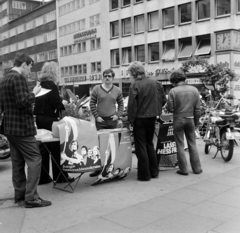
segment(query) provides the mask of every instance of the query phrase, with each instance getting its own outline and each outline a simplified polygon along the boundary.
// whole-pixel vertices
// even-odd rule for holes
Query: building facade
[[[116,73],[115,81],[123,90],[126,97],[130,83],[127,71],[130,62],[136,60],[143,62],[147,73],[155,79],[161,80],[165,87],[167,93],[170,88],[168,78],[170,71],[179,68],[184,61],[192,57],[200,57],[208,60],[210,64],[220,63],[234,69],[236,73],[240,73],[240,39],[239,35],[240,23],[240,0],[88,0],[77,0],[73,1],[67,0],[57,0],[58,4],[59,58],[61,69],[61,85],[78,88],[85,85],[85,92],[89,92],[91,86],[97,83],[101,83],[101,72],[110,66]],[[231,89],[240,94],[240,83],[235,83]],[[196,85],[201,83],[199,78],[189,80],[189,82]],[[76,26],[79,22],[80,27]]]
[[[1,27],[0,31],[2,38],[0,42],[0,48],[1,52],[0,59],[0,63],[3,71],[6,72],[13,67],[14,58],[16,54],[23,52],[30,55],[34,59],[35,64],[32,70],[31,76],[29,80],[36,80],[39,75],[44,62],[49,61],[57,61],[57,34],[56,30],[57,26],[56,19],[56,4],[55,0],[44,4],[37,2],[25,1],[17,1],[18,5],[22,6],[26,6],[27,12],[23,13],[16,18],[9,21]],[[7,1],[10,7],[14,5],[16,1]],[[30,8],[31,4],[35,4],[35,9],[34,7]]]

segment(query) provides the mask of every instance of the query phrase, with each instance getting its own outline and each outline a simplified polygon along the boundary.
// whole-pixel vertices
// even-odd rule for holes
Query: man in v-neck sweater
[[[123,98],[121,89],[114,85],[113,86],[113,82],[115,74],[113,70],[112,69],[108,69],[103,72],[103,82],[101,85],[97,85],[93,88],[90,102],[90,106],[92,113],[94,116],[96,120],[96,124],[97,130],[104,129],[113,129],[117,127],[118,118],[119,119],[120,119],[122,115],[123,111]],[[118,106],[118,109],[116,109],[116,102]]]

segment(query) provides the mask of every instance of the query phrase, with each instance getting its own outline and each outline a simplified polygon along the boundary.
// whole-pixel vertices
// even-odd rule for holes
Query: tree
[[[197,59],[193,58],[195,59],[190,59],[182,63],[182,65],[180,68],[185,74],[194,73],[202,73],[203,76],[202,76],[201,80],[203,85],[207,90],[211,89],[214,100],[217,100],[222,97],[220,96],[226,94],[229,89],[229,85],[230,81],[237,81],[239,78],[235,72],[229,68],[220,64],[212,65],[214,64],[209,64],[208,61],[201,59]],[[228,95],[229,99],[234,97],[233,96],[229,95]]]

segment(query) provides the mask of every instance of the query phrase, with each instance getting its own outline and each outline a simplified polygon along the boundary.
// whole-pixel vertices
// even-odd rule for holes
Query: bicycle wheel
[[[226,137],[226,131],[223,131],[221,135],[221,155],[224,161],[228,162],[229,161],[232,159],[234,148],[234,140],[227,140]]]

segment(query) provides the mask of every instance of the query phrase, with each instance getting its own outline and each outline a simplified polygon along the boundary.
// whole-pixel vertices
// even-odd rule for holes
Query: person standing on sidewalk
[[[185,82],[186,78],[185,74],[181,71],[174,71],[170,77],[170,81],[174,87],[170,91],[168,97],[166,108],[168,111],[173,113],[173,127],[177,150],[177,154],[179,169],[176,174],[184,175],[188,175],[188,169],[187,162],[184,151],[184,134],[185,134],[188,146],[189,153],[190,157],[190,161],[193,173],[198,174],[202,173],[201,165],[197,148],[196,144],[195,133],[195,128],[198,124],[201,113],[200,108],[200,99],[198,89],[190,85]]]
[[[133,81],[131,85],[129,90],[128,111],[128,119],[132,126],[133,124],[133,132],[135,144],[136,155],[138,159],[138,180],[143,181],[148,181],[152,178],[157,178],[159,174],[157,155],[154,147],[153,140],[154,133],[155,129],[155,125],[156,117],[161,115],[162,111],[162,107],[166,102],[166,98],[163,87],[160,82],[151,79],[146,76],[144,67],[141,62],[137,61],[131,63],[128,69],[129,74]]]
[[[104,129],[113,129],[117,128],[118,121],[121,117],[123,113],[124,104],[123,103],[123,97],[121,89],[114,85],[113,86],[113,82],[115,75],[114,71],[111,69],[106,69],[103,73],[103,82],[101,85],[97,85],[93,88],[90,101],[90,108],[92,113],[96,120],[96,124],[97,130]],[[91,177],[99,175],[101,173],[101,169],[100,171],[95,171],[89,174]],[[118,106],[118,109],[116,109],[116,102]]]
[[[51,201],[46,201],[40,198],[37,192],[37,188],[39,181],[41,169],[41,157],[38,145],[34,135],[36,135],[36,127],[35,129],[32,106],[35,100],[35,96],[40,92],[41,86],[37,84],[31,93],[29,90],[28,85],[26,80],[30,73],[34,62],[27,54],[21,53],[16,55],[13,68],[7,73],[1,83],[0,89],[2,106],[4,110],[4,132],[10,143],[10,147],[12,164],[12,180],[15,192],[15,203],[21,205],[24,203],[26,208],[43,207],[51,205]],[[28,167],[28,175],[25,174],[25,162]]]

